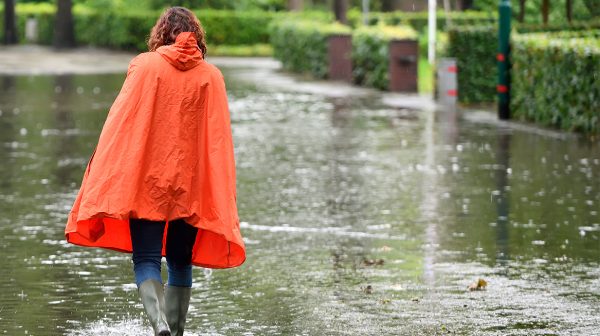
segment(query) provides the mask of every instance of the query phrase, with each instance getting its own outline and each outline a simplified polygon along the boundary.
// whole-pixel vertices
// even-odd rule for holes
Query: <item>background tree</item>
[[[381,10],[385,12],[389,12],[392,11],[400,9],[401,1],[397,0],[381,0]]]
[[[596,0],[584,0],[584,2],[585,4],[592,16],[600,16],[600,1]]]
[[[542,5],[542,19],[544,24],[546,24],[548,23],[549,11],[550,7],[549,0],[543,0]]]
[[[519,0],[519,12],[518,21],[522,23],[524,22],[525,14],[525,4],[526,0]]]
[[[566,13],[567,19],[569,23],[572,21],[572,0],[566,0]]]
[[[16,44],[17,42],[16,20],[15,17],[15,0],[4,0],[4,44]]]
[[[72,4],[71,0],[57,0],[57,8],[54,31],[54,46],[57,48],[70,48],[75,46],[75,40],[73,19],[72,10]]]
[[[462,8],[460,9],[465,10],[472,9],[473,5],[474,5],[473,0],[462,0],[459,8]]]
[[[348,24],[347,17],[348,1],[346,0],[334,0],[333,7],[334,5],[334,10],[336,21],[337,21],[343,24]]]

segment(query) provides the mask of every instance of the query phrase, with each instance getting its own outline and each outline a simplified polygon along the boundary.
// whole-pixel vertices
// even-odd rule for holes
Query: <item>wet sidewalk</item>
[[[0,75],[63,75],[67,74],[76,75],[122,73],[126,72],[129,61],[137,55],[134,53],[92,48],[79,48],[71,50],[59,51],[49,47],[34,45],[17,45],[19,46],[0,47]],[[219,67],[252,69],[251,76],[263,76],[257,80],[269,81],[268,85],[278,85],[292,87],[303,92],[325,94],[332,97],[357,96],[365,96],[371,94],[376,90],[353,86],[343,82],[327,81],[315,81],[307,82],[298,77],[288,76],[281,76],[275,72],[281,68],[280,62],[271,58],[259,57],[212,57],[208,54],[207,61]],[[434,109],[435,105],[430,95],[387,93],[383,95],[385,103],[390,106],[414,109]]]

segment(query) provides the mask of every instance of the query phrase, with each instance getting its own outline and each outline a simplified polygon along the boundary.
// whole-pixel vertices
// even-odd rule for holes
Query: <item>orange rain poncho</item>
[[[198,229],[192,257],[192,264],[210,268],[226,268],[240,266],[245,260],[245,247],[240,231],[236,203],[235,166],[227,98],[223,76],[217,68],[204,60],[193,33],[185,32],[178,35],[174,44],[160,47],[154,52],[141,53],[131,61],[124,84],[109,112],[96,147],[88,163],[79,192],[69,216],[65,232],[67,241],[76,245],[107,248],[130,253],[132,249],[128,218],[169,221],[181,218]]]

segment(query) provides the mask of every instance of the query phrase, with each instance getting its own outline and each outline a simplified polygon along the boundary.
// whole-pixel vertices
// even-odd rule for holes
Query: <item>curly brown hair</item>
[[[193,12],[186,8],[182,7],[172,7],[165,10],[161,15],[152,29],[147,43],[150,51],[154,51],[161,46],[165,45],[169,45],[174,43],[178,34],[182,32],[194,32],[199,48],[204,56],[207,50],[206,46],[204,30],[200,22]]]

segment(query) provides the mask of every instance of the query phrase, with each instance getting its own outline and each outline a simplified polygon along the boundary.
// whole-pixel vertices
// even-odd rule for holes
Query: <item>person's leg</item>
[[[192,267],[191,262],[192,252],[198,229],[186,223],[184,220],[179,219],[170,222],[168,228],[166,246],[166,255],[168,270],[168,285],[178,287],[192,287]]]
[[[142,302],[147,315],[151,323],[155,335],[164,336],[171,336],[165,312],[165,301],[161,275],[162,241],[165,226],[165,222],[144,220],[130,218],[130,233],[132,242],[134,270],[137,287]]]
[[[179,336],[183,335],[188,308],[191,294],[192,278],[192,267],[191,263],[192,251],[198,230],[182,220],[170,221],[168,227],[166,248],[168,271],[168,284],[165,288],[166,314],[168,323],[173,336]]]
[[[130,229],[133,252],[132,258],[134,265],[134,269],[136,284],[139,287],[145,280],[154,279],[162,284],[161,271],[162,247],[162,242],[165,225],[165,222],[131,218],[130,221]]]

